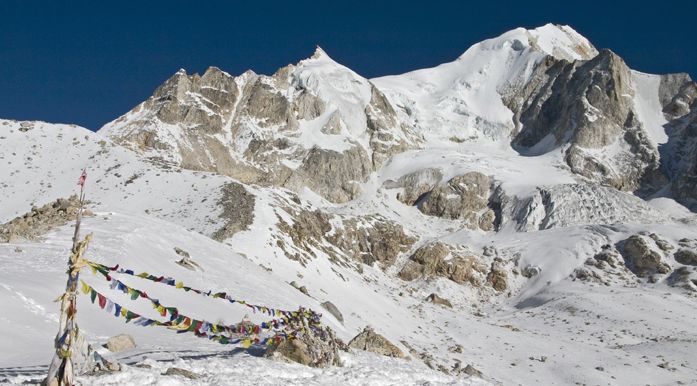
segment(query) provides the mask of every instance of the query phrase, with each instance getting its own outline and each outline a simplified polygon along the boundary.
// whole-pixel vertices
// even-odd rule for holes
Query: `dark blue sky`
[[[400,73],[453,60],[472,44],[519,26],[534,27],[550,22],[570,25],[599,48],[610,48],[624,58],[632,68],[651,73],[686,72],[697,76],[697,48],[694,24],[697,7],[694,1],[652,2],[652,6],[642,6],[637,0],[620,4],[611,0],[575,2],[563,1],[526,1],[504,2],[480,0],[473,4],[463,1],[306,1],[298,0],[278,2],[205,1],[121,1],[103,5],[106,1],[62,1],[0,0],[0,117],[74,123],[94,129],[124,113],[151,94],[154,89],[179,68],[201,73],[209,66],[217,66],[234,75],[249,69],[268,74],[289,63],[294,63],[310,55],[318,43],[336,60],[366,77]]]

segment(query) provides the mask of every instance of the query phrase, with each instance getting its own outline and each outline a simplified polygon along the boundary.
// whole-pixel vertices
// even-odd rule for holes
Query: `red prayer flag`
[[[104,308],[106,304],[106,299],[102,294],[98,294],[99,305],[101,309],[105,309]]]
[[[83,169],[78,181],[78,185],[80,185],[81,189],[84,189],[84,185],[87,177],[86,169]]]

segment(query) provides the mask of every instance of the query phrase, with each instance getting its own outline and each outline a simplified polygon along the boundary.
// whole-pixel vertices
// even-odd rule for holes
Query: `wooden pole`
[[[47,377],[44,381],[45,386],[74,386],[74,375],[72,357],[72,345],[78,335],[78,328],[75,321],[76,310],[77,284],[81,267],[79,263],[91,238],[91,234],[86,236],[84,240],[80,241],[80,228],[85,199],[84,186],[86,178],[86,172],[84,169],[78,183],[81,187],[78,212],[76,218],[71,255],[68,262],[68,277],[65,293],[60,297],[61,303],[61,312],[59,326],[59,330],[54,342],[54,346],[56,350],[48,371]]]

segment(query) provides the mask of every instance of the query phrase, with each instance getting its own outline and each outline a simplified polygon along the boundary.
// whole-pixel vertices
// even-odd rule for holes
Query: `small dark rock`
[[[171,367],[166,370],[162,375],[173,376],[181,376],[190,379],[198,379],[202,377],[202,375],[193,372],[188,370],[174,367]]]
[[[679,263],[687,265],[697,266],[697,253],[691,249],[682,248],[677,251],[674,255],[675,260]]]
[[[450,301],[446,299],[442,298],[435,293],[431,293],[426,299],[426,301],[431,302],[431,303],[441,305],[452,309],[452,305]]]
[[[464,372],[467,374],[471,376],[482,377],[483,373],[471,365],[469,364],[465,367]]]
[[[332,314],[336,319],[342,323],[344,322],[343,315],[335,305],[329,301],[324,301],[326,302],[321,303],[322,307],[324,308]]]

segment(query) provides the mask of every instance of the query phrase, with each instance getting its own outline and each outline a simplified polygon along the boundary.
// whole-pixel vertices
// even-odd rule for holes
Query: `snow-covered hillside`
[[[517,29],[473,46],[454,61],[433,68],[369,80],[336,62],[318,47],[313,56],[266,76],[248,72],[235,77],[213,67],[200,76],[180,71],[156,90],[153,96],[95,133],[77,126],[0,120],[0,241],[0,282],[1,321],[13,328],[0,331],[0,358],[0,382],[19,383],[41,379],[52,354],[52,339],[57,330],[58,306],[52,301],[62,292],[72,229],[68,221],[35,238],[43,206],[74,194],[80,170],[88,169],[87,198],[94,216],[85,218],[82,230],[95,234],[86,257],[99,262],[182,279],[192,287],[224,291],[255,304],[288,309],[304,306],[323,313],[323,322],[347,342],[369,324],[409,356],[409,361],[353,351],[343,354],[344,368],[310,369],[256,357],[254,353],[157,328],[125,324],[80,297],[78,322],[93,344],[124,331],[134,337],[138,348],[121,354],[105,354],[128,365],[123,372],[81,378],[82,384],[177,384],[185,379],[160,375],[172,363],[203,375],[189,384],[668,384],[697,381],[697,366],[692,357],[697,348],[697,216],[691,211],[696,85],[685,75],[652,75],[631,71],[615,53],[597,49],[570,27],[550,25],[531,30]],[[204,319],[236,323],[250,310],[124,276],[123,280]],[[81,278],[100,291],[146,315],[154,312],[147,302],[139,304],[109,289],[104,279],[85,270]],[[178,265],[175,247],[187,251],[202,270],[190,271]],[[335,304],[343,321],[324,308],[323,302]]]
[[[511,89],[520,87],[528,82],[535,66],[548,55],[565,60],[588,60],[597,54],[596,49],[584,38],[568,27],[559,28],[550,24],[533,30],[520,28],[474,45],[454,61],[433,68],[419,70],[400,75],[382,77],[372,80],[396,105],[400,107],[419,129],[420,133],[428,133],[446,141],[450,138],[465,140],[476,138],[507,139],[513,130],[513,114],[502,100],[501,94]]]

